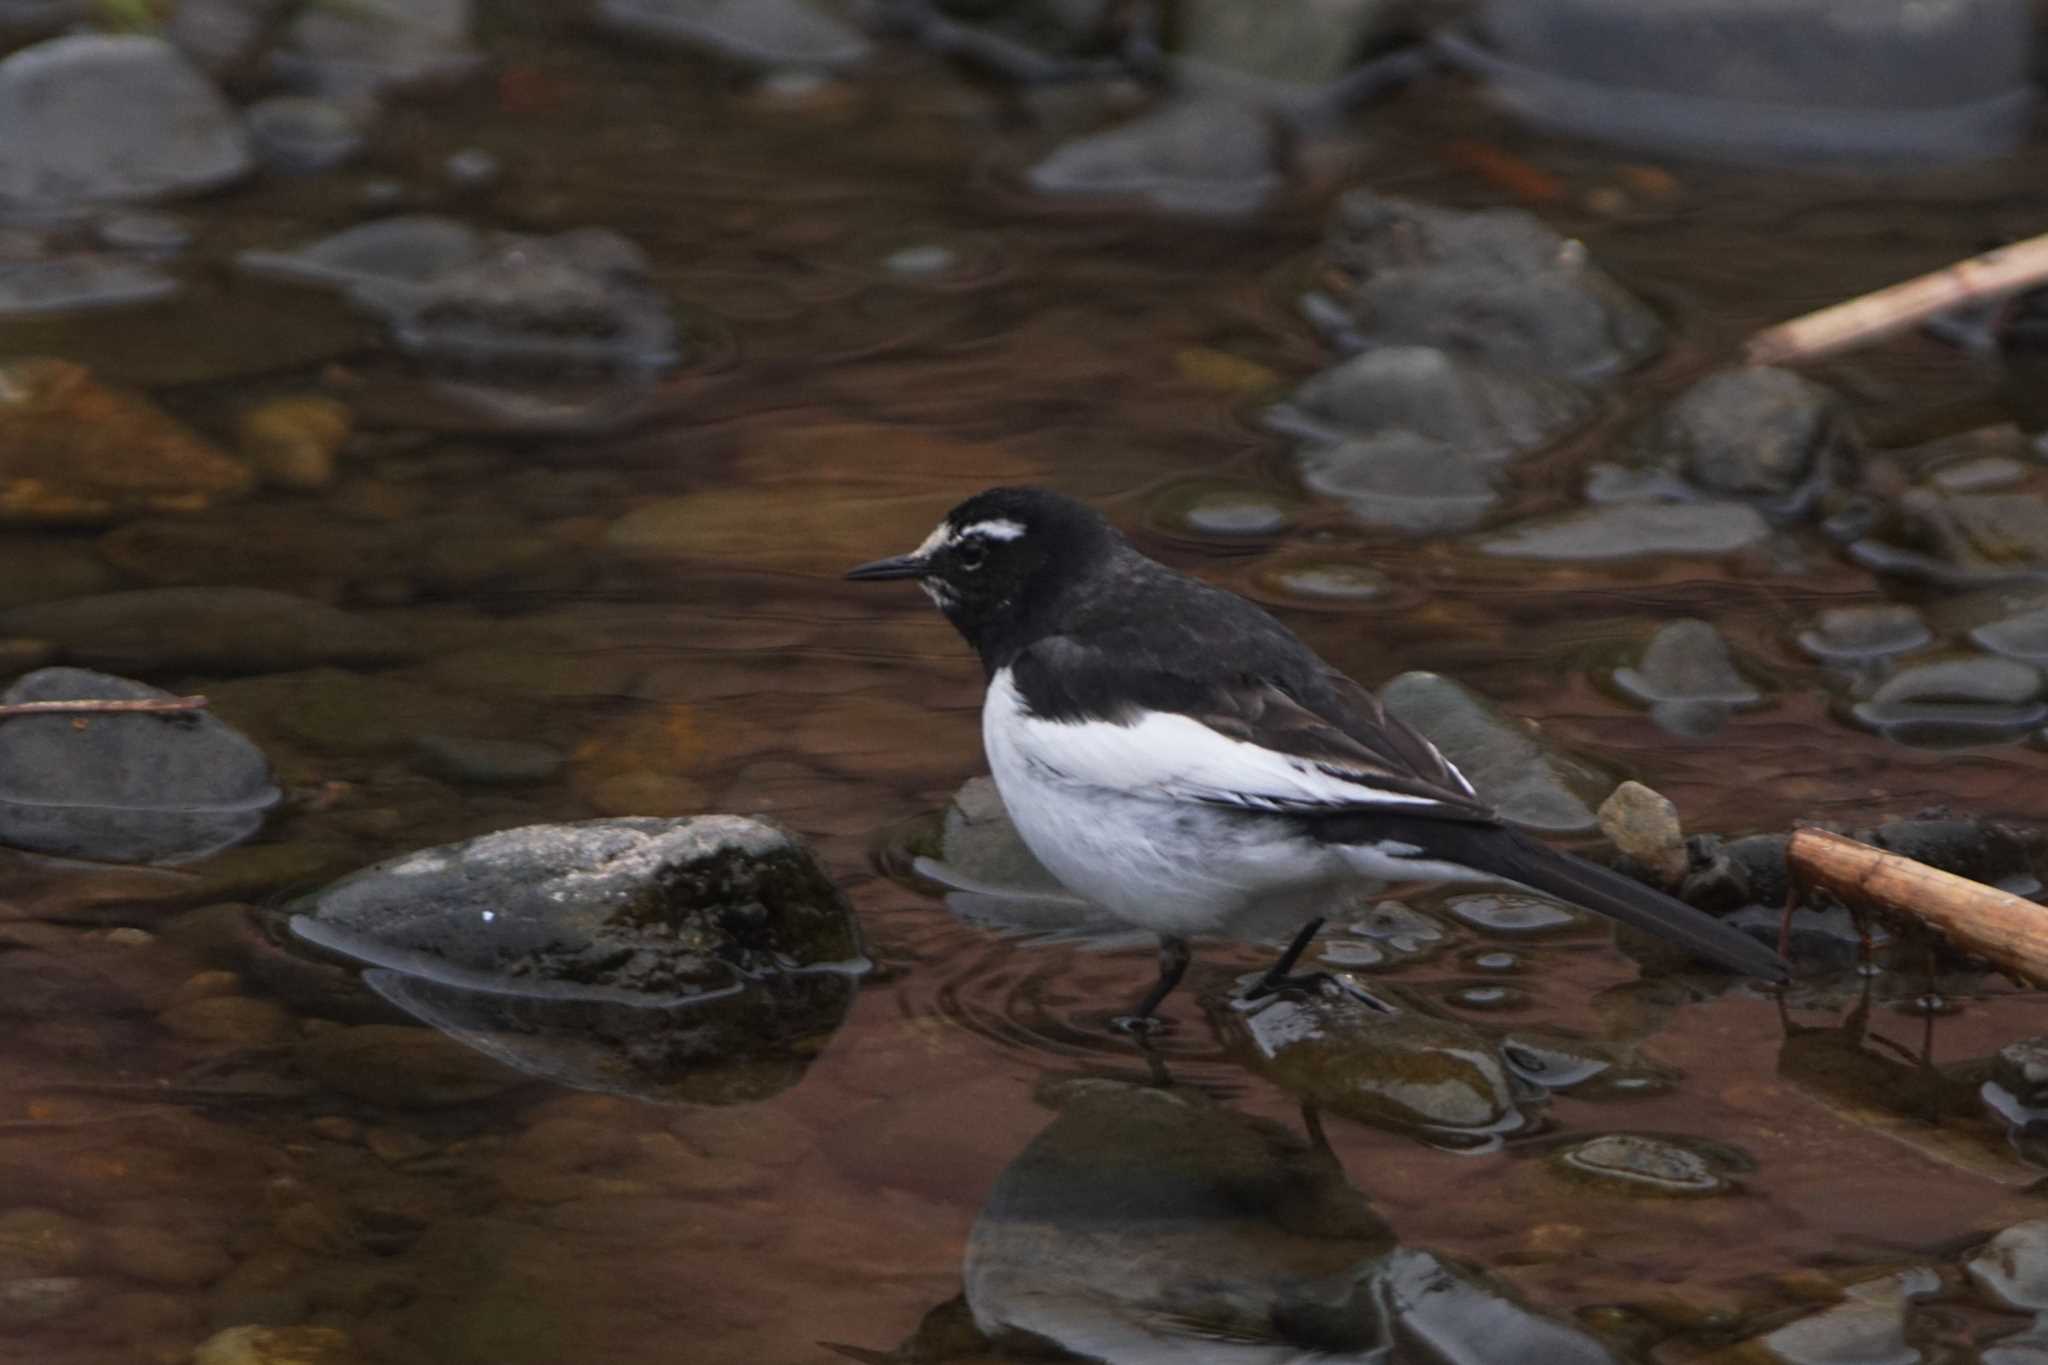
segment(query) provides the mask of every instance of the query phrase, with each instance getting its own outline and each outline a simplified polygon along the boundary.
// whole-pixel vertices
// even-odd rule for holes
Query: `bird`
[[[1254,905],[1276,920],[1298,910],[1302,928],[1245,999],[1326,984],[1323,974],[1293,974],[1333,902],[1358,881],[1504,881],[1520,884],[1668,940],[1736,972],[1775,981],[1785,978],[1785,960],[1762,943],[1713,917],[1608,868],[1543,843],[1505,821],[1436,747],[1256,604],[1147,558],[1096,509],[1045,489],[997,486],[959,502],[914,550],[850,569],[851,581],[913,580],[979,656],[986,676],[981,734],[994,782],[1024,844],[1067,890],[1160,940],[1158,980],[1117,1027],[1143,1032],[1190,965],[1189,938],[1216,930]]]

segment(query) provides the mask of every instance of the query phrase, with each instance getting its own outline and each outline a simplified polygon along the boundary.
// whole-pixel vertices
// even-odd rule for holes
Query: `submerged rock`
[[[1215,1012],[1228,1041],[1252,1067],[1290,1091],[1338,1114],[1458,1146],[1489,1146],[1526,1126],[1507,1072],[1490,1043],[1466,1025],[1423,1015],[1393,1002],[1369,1001],[1333,987],[1305,999],[1290,993],[1255,1002],[1226,1004]]]
[[[1272,0],[1253,9],[1229,0],[1187,0],[1173,11],[1173,53],[1177,75],[1183,83],[1222,85],[1248,94],[1263,89],[1309,91],[1330,87],[1358,63],[1368,45],[1403,19],[1403,6],[1386,0]]]
[[[1482,467],[1448,444],[1406,431],[1393,431],[1374,437],[1352,439],[1333,444],[1305,446],[1296,456],[1303,484],[1311,492],[1343,502],[1352,517],[1362,524],[1421,534],[1467,529],[1481,521],[1500,498]]]
[[[1432,740],[1461,771],[1482,796],[1508,819],[1532,828],[1560,832],[1591,830],[1597,825],[1596,807],[1613,788],[1613,781],[1598,770],[1545,744],[1525,723],[1514,720],[1478,694],[1448,678],[1428,672],[1410,672],[1393,679],[1380,690],[1388,710]]]
[[[121,863],[174,863],[203,857],[251,837],[282,798],[263,755],[253,743],[212,715],[200,712],[176,714],[45,715],[0,719],[0,844],[46,854]],[[173,694],[127,679],[71,668],[47,668],[20,677],[0,698],[4,703],[98,699],[167,700]]]
[[[1428,1251],[1403,1247],[1388,1255],[1371,1284],[1396,1316],[1396,1339],[1413,1344],[1420,1358],[1453,1362],[1517,1361],[1553,1365],[1619,1365],[1620,1358],[1593,1336],[1528,1309],[1502,1287],[1482,1274],[1461,1268]]]
[[[1714,374],[1694,385],[1653,418],[1637,438],[1638,461],[1677,476],[1709,494],[1744,499],[1773,514],[1791,516],[1808,508],[1827,485],[1843,479],[1860,446],[1842,401],[1830,391],[1789,371],[1765,367],[1747,367]]]
[[[802,843],[777,827],[731,815],[687,819],[617,819],[513,829],[396,858],[348,877],[298,903],[290,925],[300,939],[367,963],[448,986],[549,999],[664,1006],[740,989],[741,973],[804,972],[848,974],[862,962],[859,933],[843,898]]]
[[[1842,1302],[1781,1327],[1759,1339],[1768,1357],[1788,1365],[1916,1365],[1925,1358],[1905,1337],[1906,1313],[1911,1300],[1938,1291],[1941,1278],[1931,1270],[1910,1271],[1849,1287]]]
[[[1712,624],[1694,618],[1668,623],[1656,632],[1635,665],[1615,669],[1613,682],[1629,696],[1649,706],[1653,721],[1670,733],[1701,738],[1719,730],[1734,710],[1761,702],[1761,693],[1739,673],[1726,643]]]
[[[1813,626],[1798,634],[1799,647],[1811,657],[1826,663],[1862,663],[1911,652],[1932,642],[1934,635],[1916,609],[1902,604],[1877,604],[1829,609],[1820,613]]]
[[[2037,1313],[2048,1312],[2048,1219],[2022,1222],[2000,1231],[1965,1267],[1971,1281],[1991,1302],[2005,1309]]]
[[[1047,195],[1138,198],[1163,211],[1194,215],[1233,216],[1256,212],[1280,186],[1277,137],[1266,115],[1255,108],[1225,99],[1178,99],[1128,122],[1063,145],[1028,170],[1025,178],[1032,188]]]
[[[1606,1134],[1569,1147],[1555,1158],[1555,1166],[1568,1176],[1632,1194],[1694,1197],[1725,1192],[1731,1183],[1713,1160],[1687,1146],[1657,1137],[1633,1134]]]
[[[482,253],[482,234],[457,220],[439,215],[398,215],[354,226],[289,252],[255,248],[240,253],[236,262],[243,271],[262,276],[345,289],[360,285],[391,281],[423,282],[475,262]]]
[[[1288,402],[1268,411],[1265,421],[1279,429],[1321,438],[1405,431],[1446,444],[1462,458],[1495,464],[1547,444],[1591,416],[1593,401],[1580,389],[1563,381],[1499,369],[1429,346],[1388,346],[1368,350],[1303,382]]]
[[[256,274],[342,288],[353,305],[387,323],[397,345],[411,355],[469,372],[507,370],[526,376],[580,378],[603,375],[647,376],[678,361],[678,333],[667,302],[646,278],[646,257],[630,241],[606,229],[587,228],[541,237],[510,233],[481,234],[454,220],[421,214],[362,225],[290,252],[249,251],[237,258],[241,268]]]
[[[134,306],[170,298],[183,287],[176,278],[146,262],[106,253],[81,252],[19,261],[0,261],[0,319]]]
[[[54,39],[20,50],[0,62],[0,187],[0,209],[46,215],[97,203],[133,201],[212,188],[242,176],[251,166],[243,128],[226,102],[169,42],[138,36],[78,35]]]
[[[1662,343],[1662,327],[1648,309],[1588,262],[1583,245],[1563,239],[1525,211],[1504,209],[1464,213],[1357,190],[1341,199],[1325,244],[1324,258],[1355,281],[1339,305],[1355,327],[1354,346],[1429,345],[1509,369],[1589,380],[1613,374],[1649,357]]]
[[[300,83],[326,93],[357,94],[453,80],[475,71],[483,58],[469,43],[473,20],[471,0],[350,0],[349,5],[306,5],[289,30],[285,46],[272,58],[276,66]]]
[[[600,0],[593,14],[598,25],[624,35],[702,49],[730,59],[762,67],[836,68],[860,63],[872,53],[871,45],[864,35],[841,20],[803,0]]]
[[[255,152],[270,170],[287,174],[309,174],[331,169],[350,160],[363,148],[366,120],[358,110],[342,102],[315,97],[286,95],[267,98],[248,108],[244,117]]]
[[[1892,739],[1917,744],[1979,743],[2019,737],[2048,720],[2048,701],[2043,700],[2042,673],[2028,664],[1993,656],[1960,656],[1928,661],[1903,668],[1850,708],[1854,720]]]
[[[1533,894],[1509,892],[1454,895],[1445,902],[1445,909],[1455,919],[1486,934],[1515,938],[1538,937],[1581,927],[1587,922],[1583,914],[1559,901]]]
[[[56,644],[68,661],[99,667],[146,672],[270,673],[325,663],[390,664],[414,653],[408,643],[383,626],[316,601],[258,588],[151,588],[0,610],[0,633],[44,639]]]
[[[1756,509],[1744,503],[1628,501],[1590,508],[1523,523],[1491,534],[1476,543],[1480,553],[1494,557],[1569,562],[1627,559],[1668,555],[1721,557],[1760,543],[1770,535],[1770,526]]]
[[[142,397],[101,385],[82,367],[60,360],[26,359],[0,366],[0,523],[103,524],[149,511],[192,511],[249,488],[249,470],[212,447]]]

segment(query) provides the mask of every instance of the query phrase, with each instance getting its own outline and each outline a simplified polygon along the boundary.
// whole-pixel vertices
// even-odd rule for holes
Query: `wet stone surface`
[[[1591,766],[1553,749],[1528,729],[1455,680],[1431,673],[1406,673],[1380,689],[1386,707],[1437,745],[1485,798],[1508,819],[1539,829],[1559,831],[1592,829],[1597,823],[1595,810],[1614,784]]]
[[[56,855],[121,863],[178,862],[204,857],[251,837],[282,798],[262,753],[248,738],[204,712],[174,715],[22,716],[0,722],[0,844]],[[0,695],[0,702],[170,699],[170,693],[130,680],[73,668],[50,668],[27,674]]]
[[[330,951],[450,987],[511,993],[546,999],[671,1006],[739,988],[739,972],[855,971],[861,963],[860,938],[840,893],[824,878],[808,850],[783,830],[739,817],[710,816],[689,820],[620,819],[504,831],[457,845],[405,855],[342,880],[300,903],[291,923],[297,937]]]

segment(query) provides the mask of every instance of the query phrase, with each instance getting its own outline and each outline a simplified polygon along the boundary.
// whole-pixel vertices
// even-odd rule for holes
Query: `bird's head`
[[[1120,537],[1098,513],[1076,501],[1040,489],[993,488],[960,503],[912,552],[858,566],[846,577],[860,581],[913,579],[967,639],[985,651],[991,638],[1006,635],[1065,584],[1073,581],[1122,543]]]

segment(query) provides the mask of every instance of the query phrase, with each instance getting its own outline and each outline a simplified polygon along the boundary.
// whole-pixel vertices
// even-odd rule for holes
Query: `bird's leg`
[[[1244,997],[1248,1001],[1254,1001],[1286,989],[1315,990],[1331,978],[1325,973],[1292,974],[1293,969],[1326,920],[1319,916],[1305,923],[1274,964]]]
[[[1113,1019],[1111,1026],[1121,1032],[1144,1034],[1163,1028],[1163,1022],[1154,1017],[1154,1012],[1180,981],[1190,963],[1190,952],[1186,940],[1173,936],[1161,936],[1159,975],[1153,986],[1130,1013]]]

